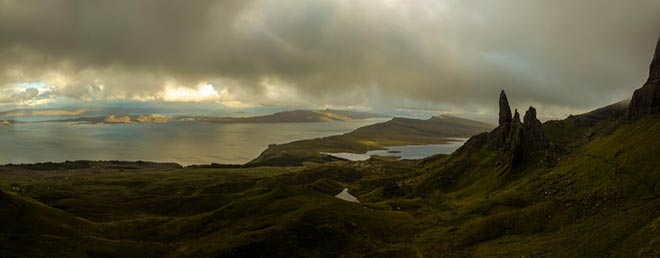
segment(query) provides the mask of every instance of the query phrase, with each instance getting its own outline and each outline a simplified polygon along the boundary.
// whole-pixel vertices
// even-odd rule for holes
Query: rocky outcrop
[[[501,125],[503,124],[512,122],[512,115],[507,96],[506,95],[503,89],[500,94],[499,105],[499,124]]]
[[[520,115],[517,109],[516,108],[514,114],[513,118],[513,122],[520,123],[521,123],[520,116]]]
[[[523,128],[523,143],[528,149],[532,150],[536,150],[545,149],[549,146],[549,142],[543,130],[542,123],[537,119],[536,114],[536,109],[530,106],[524,117]]]
[[[660,40],[659,38],[656,48],[653,60],[650,66],[649,77],[647,81],[643,87],[635,91],[628,110],[627,117],[629,121],[633,121],[650,114],[660,114]]]
[[[526,158],[537,152],[547,150],[550,144],[544,132],[542,124],[537,117],[536,108],[530,107],[525,114],[522,123],[517,109],[512,116],[506,93],[503,90],[500,95],[499,126],[492,131],[488,133],[478,135],[470,139],[459,151],[475,151],[486,145],[491,148],[495,148],[501,151],[499,163],[509,167],[517,165]]]

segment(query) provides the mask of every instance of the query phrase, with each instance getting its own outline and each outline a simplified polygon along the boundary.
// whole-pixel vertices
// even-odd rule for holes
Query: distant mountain
[[[386,146],[419,145],[447,143],[452,138],[466,138],[492,129],[493,125],[487,123],[454,117],[443,115],[424,120],[404,118],[394,118],[389,121],[359,128],[346,134],[314,139],[297,141],[279,145],[272,145],[257,158],[247,164],[276,165],[300,165],[305,161],[324,162],[338,160],[333,156],[322,154],[324,152],[337,152],[364,153],[370,150],[382,149]]]
[[[0,112],[0,117],[26,117],[49,116],[77,116],[85,114],[90,111],[86,109],[77,109],[73,110],[63,109],[14,109],[8,111]]]
[[[97,124],[118,124],[141,123],[164,123],[173,121],[178,120],[168,116],[164,116],[156,114],[151,114],[147,115],[110,115],[106,116],[84,117],[75,118],[71,119],[53,120],[47,122],[75,122]]]
[[[18,121],[14,120],[0,120],[0,125],[9,125],[19,123]]]
[[[356,119],[381,118],[388,117],[388,116],[377,114],[364,112],[333,110],[325,109],[327,110],[299,110],[278,112],[270,115],[247,117],[185,117],[181,119],[188,121],[189,120],[216,123],[289,123],[312,122],[343,121],[348,121]]]
[[[327,113],[333,114],[341,116],[349,117],[353,119],[359,119],[380,118],[390,118],[391,116],[381,114],[366,112],[350,110],[342,110],[327,109],[323,110],[318,110],[318,112]]]
[[[191,122],[226,123],[296,123],[317,122],[340,121],[350,121],[356,119],[381,118],[389,117],[384,115],[364,112],[352,111],[328,110],[297,110],[293,111],[288,111],[278,112],[270,115],[246,117],[224,117],[202,116],[182,116],[174,117],[155,114],[143,115],[113,115],[89,117],[81,117],[73,119],[55,120],[50,122],[72,122],[95,123],[113,124],[128,123],[163,123],[176,121]]]

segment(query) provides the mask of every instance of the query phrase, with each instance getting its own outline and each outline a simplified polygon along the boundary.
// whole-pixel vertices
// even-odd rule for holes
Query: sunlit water
[[[326,154],[350,160],[355,161],[361,161],[369,159],[372,156],[384,156],[397,157],[403,159],[422,159],[437,154],[450,154],[462,146],[467,140],[463,138],[453,138],[449,143],[445,144],[418,145],[398,146],[387,147],[385,150],[378,150],[370,151],[364,154],[346,153],[324,153]]]
[[[346,201],[351,202],[360,203],[360,202],[356,197],[352,195],[348,192],[349,190],[348,188],[344,188],[343,191],[336,195],[334,196],[337,198]]]
[[[345,133],[366,125],[384,121],[387,119],[366,119],[342,122],[258,124],[217,124],[197,122],[179,122],[160,124],[115,124],[111,125],[99,124],[53,123],[27,123],[0,126],[0,164],[12,163],[59,162],[67,160],[139,160],[165,162],[176,162],[183,165],[216,163],[241,164],[256,158],[270,144],[280,144],[297,140],[321,137]]]

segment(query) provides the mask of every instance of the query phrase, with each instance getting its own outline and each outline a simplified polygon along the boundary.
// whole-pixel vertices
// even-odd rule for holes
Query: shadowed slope
[[[18,195],[4,192],[0,190],[0,246],[0,253],[9,257],[16,254],[29,257],[82,257],[91,256],[95,257],[106,256],[138,257],[153,256],[159,256],[171,251],[167,246],[157,243],[149,243],[140,241],[116,240],[105,239],[100,237],[98,225],[65,212],[53,208],[28,198]]]

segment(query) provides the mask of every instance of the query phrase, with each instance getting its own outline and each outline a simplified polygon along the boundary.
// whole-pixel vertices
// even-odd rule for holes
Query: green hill
[[[447,143],[452,138],[466,138],[492,129],[492,125],[482,122],[442,115],[425,120],[402,118],[394,118],[389,121],[362,127],[346,134],[314,139],[296,141],[286,144],[272,145],[257,158],[247,165],[278,165],[283,166],[301,165],[305,161],[320,162],[335,161],[339,159],[322,153],[331,152],[365,153],[370,150],[382,149],[387,146],[438,144]]]
[[[0,190],[0,219],[3,223],[0,227],[0,252],[5,257],[112,257],[116,256],[127,257],[155,257],[160,256],[173,251],[167,246],[160,243],[144,241],[136,241],[124,239],[108,239],[103,237],[103,227],[100,225],[38,202],[28,197],[18,194],[6,193]]]

